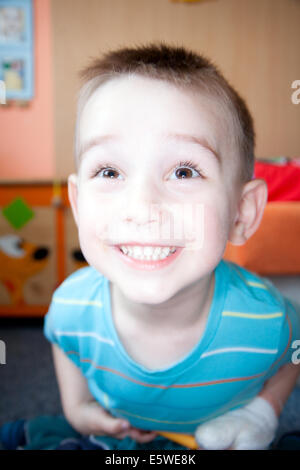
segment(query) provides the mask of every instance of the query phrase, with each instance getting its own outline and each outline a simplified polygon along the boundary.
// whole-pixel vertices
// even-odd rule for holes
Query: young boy
[[[280,294],[268,280],[222,259],[228,241],[236,245],[244,244],[259,226],[267,199],[267,188],[264,180],[253,179],[254,151],[254,133],[252,119],[244,102],[213,65],[205,58],[183,48],[159,44],[116,50],[93,62],[83,73],[84,84],[79,95],[75,148],[77,172],[68,178],[69,197],[78,230],[81,249],[90,266],[73,273],[55,292],[45,323],[45,334],[53,344],[54,359],[64,414],[73,428],[83,435],[95,435],[104,442],[107,435],[117,443],[128,436],[138,443],[152,442],[160,431],[195,435],[199,447],[209,449],[266,449],[275,436],[279,414],[296,381],[300,369],[292,363],[293,341],[300,338],[299,315],[289,301]]]

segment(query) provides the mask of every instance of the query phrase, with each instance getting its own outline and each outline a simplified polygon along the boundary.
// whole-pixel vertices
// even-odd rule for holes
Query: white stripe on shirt
[[[257,348],[237,347],[231,347],[229,348],[222,348],[206,352],[201,355],[201,358],[218,354],[226,353],[231,352],[247,352],[251,353],[268,354],[277,354],[278,350],[279,349],[267,349]]]
[[[111,339],[102,337],[95,333],[91,332],[85,332],[69,331],[65,331],[55,330],[54,333],[57,336],[63,336],[88,337],[92,337],[101,342],[107,343],[113,346],[115,345],[113,341]]]

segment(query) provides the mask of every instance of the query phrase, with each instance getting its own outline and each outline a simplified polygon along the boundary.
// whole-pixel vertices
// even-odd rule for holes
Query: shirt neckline
[[[112,338],[114,342],[120,358],[127,368],[130,368],[133,372],[143,376],[159,377],[162,376],[166,377],[176,375],[182,371],[193,365],[196,361],[200,359],[201,354],[205,351],[215,336],[219,325],[227,292],[228,276],[227,267],[225,262],[221,260],[214,270],[215,276],[215,280],[214,291],[211,304],[209,311],[205,328],[202,336],[197,344],[186,354],[180,359],[168,366],[158,369],[149,369],[135,361],[127,352],[122,343],[116,330],[112,314],[111,305],[110,282],[108,278],[105,278],[105,284],[104,288],[105,294],[105,311],[107,319],[107,325],[109,330],[109,334]]]

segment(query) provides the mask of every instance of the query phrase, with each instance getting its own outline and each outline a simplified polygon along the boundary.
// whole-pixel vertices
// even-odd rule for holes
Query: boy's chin
[[[167,302],[177,294],[181,290],[182,286],[177,287],[173,286],[168,289],[164,286],[160,285],[158,288],[156,284],[151,290],[150,282],[146,285],[136,285],[132,286],[127,283],[126,282],[124,286],[123,283],[117,287],[122,291],[124,296],[130,301],[134,303],[152,305],[160,305]]]

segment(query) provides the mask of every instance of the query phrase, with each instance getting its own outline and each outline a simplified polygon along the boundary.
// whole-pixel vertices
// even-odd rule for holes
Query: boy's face
[[[69,179],[69,191],[74,194],[73,210],[78,228],[82,252],[89,263],[120,288],[127,298],[139,303],[158,304],[168,300],[184,288],[210,275],[223,256],[236,209],[238,198],[233,182],[236,171],[236,157],[226,125],[226,118],[215,103],[207,98],[181,90],[164,82],[136,76],[124,76],[108,82],[100,87],[87,102],[82,114],[79,129],[80,144],[82,151],[80,166],[77,177],[77,187]],[[127,256],[120,251],[119,246],[132,244],[136,245],[177,247],[176,253],[168,258],[168,263],[152,264],[147,270],[140,263],[130,263]]]

